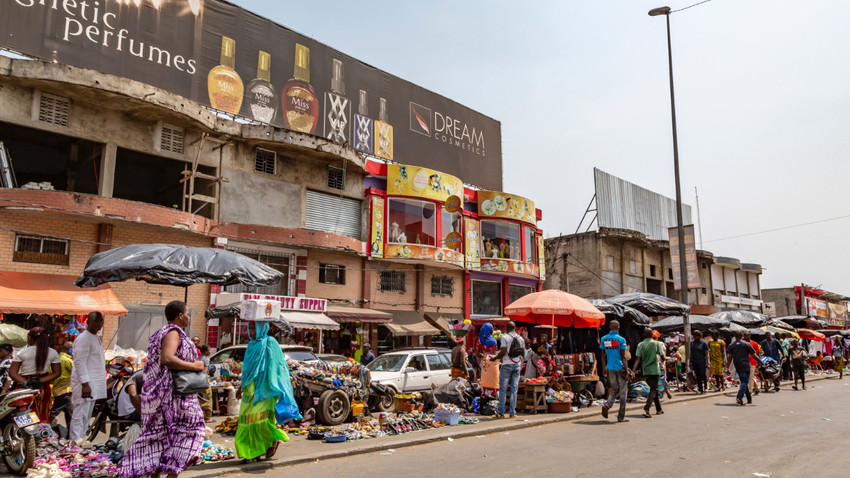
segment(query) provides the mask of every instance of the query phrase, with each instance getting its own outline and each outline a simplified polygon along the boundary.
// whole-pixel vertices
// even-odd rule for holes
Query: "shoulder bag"
[[[173,385],[173,393],[179,395],[190,395],[202,393],[209,388],[209,384],[206,370],[202,371],[176,370],[171,370]]]

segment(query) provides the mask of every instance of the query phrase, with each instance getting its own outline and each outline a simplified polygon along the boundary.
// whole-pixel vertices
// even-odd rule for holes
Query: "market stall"
[[[359,359],[359,350],[364,343],[377,344],[378,327],[391,322],[393,318],[392,314],[377,310],[328,304],[325,314],[341,325],[339,330],[325,332],[323,342],[325,352],[343,355],[354,358],[355,360]]]

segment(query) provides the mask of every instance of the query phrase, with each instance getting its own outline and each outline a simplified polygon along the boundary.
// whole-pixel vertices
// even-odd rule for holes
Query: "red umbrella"
[[[801,329],[796,329],[796,333],[803,339],[807,339],[817,341],[821,341],[825,340],[826,336],[819,332],[803,328],[799,328]]]
[[[512,319],[544,325],[563,327],[574,326],[578,328],[600,328],[605,320],[605,315],[589,302],[581,297],[559,290],[546,290],[526,295],[515,301],[505,308],[505,314]]]

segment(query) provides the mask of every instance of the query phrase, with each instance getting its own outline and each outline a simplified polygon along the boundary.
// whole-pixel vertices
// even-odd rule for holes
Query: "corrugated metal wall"
[[[361,201],[322,193],[310,190],[306,191],[306,213],[305,228],[315,230],[343,234],[357,239],[361,238],[360,220],[361,216]]]
[[[634,230],[644,233],[649,239],[658,240],[668,240],[667,229],[676,226],[677,222],[676,213],[676,201],[594,168],[594,175],[597,211],[597,221],[600,227],[616,228]],[[691,206],[683,204],[683,220],[685,225],[691,224]]]

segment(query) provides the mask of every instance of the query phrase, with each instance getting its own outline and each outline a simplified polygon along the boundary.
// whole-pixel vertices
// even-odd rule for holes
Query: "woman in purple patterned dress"
[[[200,454],[205,432],[204,416],[197,395],[174,395],[171,370],[204,371],[204,363],[198,359],[196,348],[181,329],[189,324],[188,306],[182,301],[172,301],[164,308],[168,324],[154,333],[150,338],[147,361],[144,368],[144,385],[142,391],[142,432],[127,452],[121,463],[120,478],[133,478],[145,475],[156,478],[163,472],[170,478],[176,477],[190,465]]]

